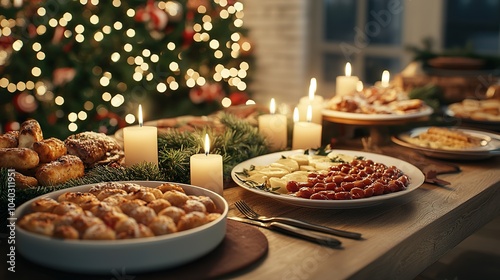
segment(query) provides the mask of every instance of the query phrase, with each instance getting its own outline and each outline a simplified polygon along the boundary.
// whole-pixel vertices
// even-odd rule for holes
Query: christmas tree
[[[19,1],[9,4],[2,3],[0,17],[0,119],[4,131],[16,129],[16,124],[28,118],[36,118],[40,123],[46,136],[65,137],[74,133],[90,130],[111,134],[116,130],[128,124],[136,123],[137,105],[142,104],[145,119],[168,117],[190,114],[199,116],[221,109],[221,100],[227,106],[245,102],[251,60],[250,45],[243,27],[243,5],[239,2],[229,0],[125,1],[116,0],[108,1],[88,0],[72,1]]]

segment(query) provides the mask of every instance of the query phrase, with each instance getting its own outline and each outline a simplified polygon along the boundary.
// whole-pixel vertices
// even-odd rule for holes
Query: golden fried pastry
[[[77,156],[82,159],[86,167],[92,167],[101,163],[107,163],[120,160],[123,156],[123,152],[117,142],[112,138],[103,133],[89,132],[82,132],[68,137],[64,142],[67,148],[69,154]]]
[[[168,191],[175,190],[184,193],[184,189],[180,186],[176,184],[170,183],[166,183],[162,184],[157,187],[156,188],[160,190],[163,194],[164,193]]]
[[[216,211],[216,206],[212,199],[206,196],[198,196],[190,195],[189,198],[191,200],[195,200],[199,201],[205,205],[206,211],[207,212],[211,213]]]
[[[112,240],[116,239],[116,232],[104,224],[94,224],[85,231],[82,237],[82,239],[93,240]]]
[[[19,131],[9,131],[4,134],[0,135],[0,148],[13,148],[18,147],[18,143]]]
[[[129,216],[133,218],[139,223],[146,225],[148,225],[156,216],[156,214],[154,210],[146,206],[141,206],[137,207],[129,213]]]
[[[75,228],[70,225],[57,225],[59,226],[55,226],[53,232],[53,237],[64,239],[79,239],[79,233]]]
[[[192,212],[185,214],[187,215],[182,216],[177,224],[179,232],[180,231],[182,231],[194,228],[205,224],[208,223],[208,219],[205,213],[201,212],[198,212],[194,211],[196,212]]]
[[[155,235],[162,235],[172,233],[177,231],[176,223],[175,223],[173,219],[167,216],[162,215],[156,217],[150,222],[149,227]]]
[[[35,168],[39,163],[39,159],[38,154],[34,151],[28,148],[0,148],[0,167],[9,168],[13,168],[17,170],[23,170]]]
[[[121,189],[105,189],[96,194],[97,199],[98,199],[101,201],[109,197],[114,196],[126,196],[127,194],[127,192],[125,190]]]
[[[29,231],[32,232],[48,236],[52,236],[54,228],[54,221],[58,219],[58,215],[52,213],[40,212],[35,212],[26,215],[22,217],[18,223],[20,227]]]
[[[219,218],[222,215],[219,213],[209,213],[207,216],[207,220],[210,222],[215,220]]]
[[[34,143],[43,140],[43,133],[39,123],[35,120],[34,119],[30,119],[23,122],[20,127],[18,141],[18,147],[21,148],[32,148]]]
[[[182,207],[184,204],[189,198],[186,194],[175,190],[171,190],[173,191],[168,191],[164,193],[163,198],[167,200],[174,206]]]
[[[63,155],[58,159],[49,163],[41,164],[36,172],[36,177],[41,185],[48,186],[60,184],[72,179],[78,178],[84,175],[85,168],[83,163],[80,158],[72,155]]]
[[[138,199],[142,200],[146,202],[150,202],[155,200],[156,198],[154,194],[154,193],[144,189],[140,189],[140,190],[133,192],[129,193],[128,198],[131,199]]]
[[[16,171],[15,174],[15,184],[16,188],[21,189],[33,188],[37,186],[38,186],[38,181],[35,177],[27,176],[24,175]]]
[[[182,208],[186,213],[195,212],[193,211],[202,212],[206,212],[206,208],[205,206],[202,202],[192,199],[188,199],[182,207]]]
[[[43,197],[39,199],[38,199],[33,202],[32,202],[30,206],[32,211],[37,212],[48,212],[52,213],[53,209],[60,203],[55,200],[51,198],[47,197]]]
[[[51,137],[53,138],[46,139],[33,143],[33,150],[38,153],[41,163],[47,163],[55,160],[67,153],[66,147],[63,141],[59,139]]]
[[[128,215],[134,210],[138,207],[143,206],[145,206],[147,203],[143,200],[138,199],[134,199],[132,200],[128,200],[123,203],[120,206],[120,210],[121,208],[122,212]]]
[[[79,215],[84,213],[84,211],[80,206],[75,203],[67,201],[62,201],[64,202],[60,202],[53,208],[52,213],[59,215],[67,215],[65,214],[74,215]]]
[[[146,205],[151,208],[157,213],[158,213],[162,210],[172,205],[171,204],[168,200],[167,200],[162,198],[151,201]]]
[[[162,210],[157,214],[160,215],[164,215],[169,217],[173,219],[176,224],[179,222],[180,218],[186,214],[186,212],[182,209],[178,207],[172,206],[171,206]]]

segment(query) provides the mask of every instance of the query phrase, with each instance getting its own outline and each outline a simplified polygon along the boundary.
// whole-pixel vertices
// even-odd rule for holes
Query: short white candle
[[[312,113],[311,122],[319,124],[323,123],[322,122],[322,113],[324,98],[315,94],[317,87],[317,82],[315,78],[311,78],[310,83],[308,95],[307,97],[303,97],[301,98],[297,107],[299,112],[299,121],[306,121],[307,110],[308,106],[312,106]]]
[[[158,154],[157,131],[157,127],[149,126],[143,126],[142,110],[142,106],[139,104],[138,118],[139,122],[139,126],[126,127],[123,129],[124,141],[125,165],[130,166],[138,163],[147,162],[158,164]]]
[[[207,133],[205,136],[204,146],[205,154],[195,154],[190,157],[190,179],[191,185],[198,186],[206,189],[211,190],[219,194],[219,195],[223,195],[223,163],[222,156],[217,154],[209,154],[210,147],[210,143],[209,138]]]
[[[388,70],[384,70],[382,74],[381,80],[381,84],[380,82],[381,87],[385,88],[389,87],[390,75],[389,71]]]
[[[285,115],[277,114],[275,113],[276,109],[276,106],[274,98],[272,98],[270,104],[270,114],[265,114],[258,117],[258,122],[259,132],[267,139],[270,151],[277,151],[285,149],[287,145],[287,119]]]
[[[322,126],[319,124],[313,123],[310,121],[312,114],[312,108],[310,105],[307,110],[307,122],[299,122],[299,113],[298,108],[295,108],[293,117],[294,121],[293,137],[292,142],[292,149],[304,149],[317,148],[321,146]]]
[[[345,76],[338,76],[336,79],[336,91],[335,95],[338,96],[343,96],[351,94],[355,92],[359,78],[356,76],[351,76],[352,68],[351,69],[351,64],[347,61],[345,68]]]

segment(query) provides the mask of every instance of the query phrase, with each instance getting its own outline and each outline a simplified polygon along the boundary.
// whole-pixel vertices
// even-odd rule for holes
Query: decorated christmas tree
[[[138,105],[143,104],[145,120],[189,114],[202,115],[211,113],[225,106],[240,104],[246,102],[251,56],[251,47],[243,27],[243,5],[239,2],[229,0],[127,1],[114,0],[110,1],[86,0],[74,1],[13,1],[1,6],[0,21],[0,121],[3,131],[16,129],[17,124],[28,118],[34,118],[39,121],[47,136],[65,137],[74,133],[91,130],[110,134],[121,127],[137,122],[136,117]]]

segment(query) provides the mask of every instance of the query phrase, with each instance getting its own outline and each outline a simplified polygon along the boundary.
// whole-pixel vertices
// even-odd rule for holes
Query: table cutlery
[[[277,231],[300,238],[317,243],[333,247],[340,247],[342,243],[337,239],[330,236],[309,230],[300,228],[282,223],[278,222],[271,222],[267,223],[249,219],[238,217],[228,217],[228,219],[253,225]]]
[[[316,231],[330,234],[343,237],[354,239],[361,239],[362,234],[358,233],[335,229],[298,220],[285,217],[268,217],[260,215],[248,206],[245,202],[240,200],[235,203],[236,208],[249,219],[264,222],[280,222],[286,224],[291,225],[302,228]]]

